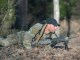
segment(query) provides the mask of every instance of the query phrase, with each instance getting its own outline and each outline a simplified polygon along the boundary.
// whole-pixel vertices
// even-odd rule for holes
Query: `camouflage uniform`
[[[23,43],[24,47],[29,48],[31,48],[30,45],[31,47],[31,43],[32,39],[39,30],[41,29],[42,25],[43,24],[38,23],[36,24],[29,29],[29,31],[25,32],[24,39],[23,38]]]
[[[0,38],[0,45],[4,46],[8,46],[19,43],[20,44],[22,44],[25,48],[30,49],[32,48],[31,43],[32,40],[39,30],[42,28],[43,24],[38,23],[36,24],[29,29],[29,31],[22,31],[11,34],[6,37],[8,38],[2,39],[4,38]],[[46,37],[49,37],[49,34],[46,35],[45,32],[44,34],[39,42],[39,44],[51,44],[52,46],[59,42],[61,41],[66,42],[67,42],[69,41],[65,41],[63,40],[68,40],[68,38],[63,37],[59,37],[57,39],[55,33],[54,35],[53,33],[52,38],[55,38],[51,40],[53,41],[49,40],[51,39],[46,39]],[[53,24],[54,26],[58,26],[57,22],[56,22],[53,18],[51,22],[51,19],[47,21],[50,22],[47,24]],[[54,44],[53,43],[56,41],[56,43]],[[66,46],[67,43],[64,45]]]
[[[32,39],[38,31],[42,28],[42,24],[38,23],[36,24],[29,29],[29,31],[22,31],[8,35],[6,39],[0,39],[0,45],[4,46],[8,46],[19,43],[23,43],[23,46],[29,49],[31,48],[31,43]],[[45,35],[41,38],[43,39],[47,36],[44,34]]]
[[[25,32],[24,39],[23,38],[23,43],[24,47],[28,48],[32,48],[29,46],[31,46],[31,42],[33,38],[42,27],[43,25],[39,23],[36,24],[30,28],[31,29],[27,32]],[[46,44],[47,42],[50,43],[50,41],[45,40],[47,41],[43,40],[50,35],[48,34],[49,35],[44,34],[42,37],[40,42],[38,43],[40,44]],[[42,42],[43,42],[44,43],[42,43]]]

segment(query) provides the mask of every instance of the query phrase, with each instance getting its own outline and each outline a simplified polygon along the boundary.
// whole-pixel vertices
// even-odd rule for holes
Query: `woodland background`
[[[60,16],[60,22],[61,26],[60,27],[60,31],[61,35],[65,36],[67,35],[71,36],[75,36],[75,38],[70,39],[69,45],[69,49],[68,51],[63,48],[52,48],[48,46],[46,46],[43,48],[37,48],[29,50],[25,48],[21,47],[18,45],[12,45],[8,47],[1,47],[0,45],[0,60],[80,60],[80,0],[59,0]],[[53,0],[0,0],[0,37],[2,37],[6,38],[7,35],[20,31],[27,31],[30,27],[36,23],[46,19],[50,17],[53,17]]]
[[[26,31],[27,30],[33,25],[36,23],[46,19],[49,17],[53,17],[53,4],[52,0],[0,0],[0,34],[1,36],[5,36],[15,31],[19,31],[24,30]],[[66,20],[66,21],[68,24],[69,26],[70,21],[73,20],[78,20],[80,19],[79,15],[80,17],[80,6],[79,1],[73,0],[65,0],[67,1],[63,0],[60,0],[59,2],[60,4],[60,8],[59,6],[60,10],[60,21],[65,20]]]

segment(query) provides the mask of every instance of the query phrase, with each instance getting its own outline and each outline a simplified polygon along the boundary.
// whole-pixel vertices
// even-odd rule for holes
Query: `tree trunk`
[[[27,24],[28,24],[27,18],[28,14],[28,0],[23,0],[22,7],[22,28],[25,30],[27,30],[28,26]]]
[[[17,17],[15,25],[16,28],[24,30],[27,30],[28,26],[27,24],[28,24],[27,18],[28,14],[28,0],[23,0],[16,6],[16,10],[17,12],[16,13]],[[20,0],[18,0],[18,1],[19,1]]]
[[[59,0],[53,0],[53,8],[54,20],[55,18],[58,23],[59,23],[60,15],[59,2]],[[57,35],[59,36],[60,35],[59,28],[56,32]]]

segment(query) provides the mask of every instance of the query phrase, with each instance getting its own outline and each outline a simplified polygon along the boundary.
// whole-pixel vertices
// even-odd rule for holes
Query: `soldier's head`
[[[53,33],[59,28],[57,27],[61,25],[59,24],[58,24],[56,20],[52,18],[50,18],[46,20],[47,25],[48,24],[45,30],[46,35],[47,34],[51,32]]]

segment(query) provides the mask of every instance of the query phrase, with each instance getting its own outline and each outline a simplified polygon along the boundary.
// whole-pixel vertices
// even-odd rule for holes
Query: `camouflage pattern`
[[[23,37],[22,35],[24,34],[24,31],[22,31],[20,32],[14,33],[7,36],[8,37],[4,39],[0,39],[0,45],[4,46],[8,46],[19,43],[23,40],[22,36]]]
[[[29,49],[31,48],[31,41],[32,39],[39,30],[41,29],[42,25],[43,24],[38,23],[36,24],[29,29],[29,31],[22,31],[8,35],[7,38],[3,39],[4,38],[0,38],[0,45],[4,46],[8,46],[19,43],[23,43],[23,46]]]
[[[33,47],[31,47],[31,42],[33,38],[35,35],[35,33],[36,35],[38,31],[42,28],[42,24],[38,23],[36,24],[29,29],[29,31],[25,32],[24,39],[23,38],[23,43],[24,47],[25,47],[29,49]]]
[[[25,48],[29,49],[33,48],[31,46],[32,37],[33,38],[37,32],[41,29],[43,25],[39,23],[38,23],[34,25],[28,30],[30,31],[22,31],[11,34],[7,36],[8,37],[4,39],[0,39],[0,45],[4,46],[8,46],[19,43],[22,43]],[[42,38],[42,40],[44,40],[43,42],[45,43],[46,41],[44,39],[44,38],[50,36],[45,34],[44,35]],[[42,41],[39,43],[40,45]],[[48,42],[52,43],[49,41],[48,41]]]

